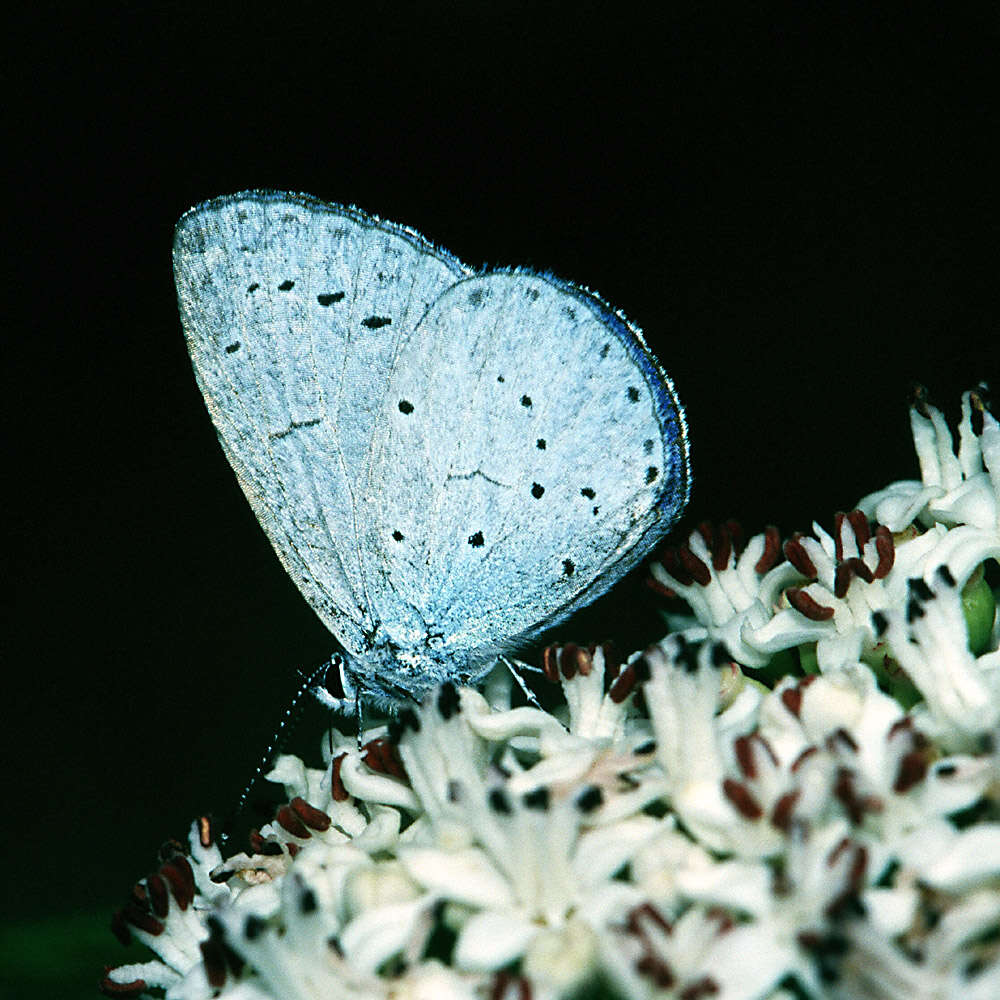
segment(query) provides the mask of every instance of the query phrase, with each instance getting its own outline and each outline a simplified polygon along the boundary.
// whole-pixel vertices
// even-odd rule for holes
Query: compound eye
[[[336,711],[350,713],[354,711],[356,700],[356,687],[350,677],[348,658],[341,653],[334,653],[321,672],[317,670],[316,681],[311,689],[316,698],[324,705]]]

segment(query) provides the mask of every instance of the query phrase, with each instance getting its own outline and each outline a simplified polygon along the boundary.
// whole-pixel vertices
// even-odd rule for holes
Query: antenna
[[[251,777],[240,794],[235,805],[218,836],[220,848],[225,849],[228,845],[232,826],[243,812],[250,794],[266,770],[270,768],[273,757],[284,744],[292,724],[300,718],[306,695],[324,686],[325,676],[331,669],[336,670],[336,684],[341,687],[341,676],[342,658],[335,652],[329,659],[307,675],[295,692],[283,714],[272,737],[257,764]]]

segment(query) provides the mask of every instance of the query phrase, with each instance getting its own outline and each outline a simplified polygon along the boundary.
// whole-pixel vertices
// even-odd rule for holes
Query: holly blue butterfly
[[[388,703],[416,697],[445,681],[475,682],[505,655],[596,598],[638,562],[666,532],[687,502],[690,482],[686,420],[673,386],[633,325],[587,289],[526,268],[475,271],[412,230],[358,210],[295,194],[253,191],[214,199],[187,211],[176,228],[173,258],[180,311],[194,370],[227,458],[275,551],[313,609],[344,648],[333,657],[346,693]]]

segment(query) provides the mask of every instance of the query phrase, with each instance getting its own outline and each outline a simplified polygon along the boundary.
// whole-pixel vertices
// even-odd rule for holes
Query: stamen
[[[812,580],[818,578],[818,571],[801,542],[804,535],[800,532],[795,532],[784,544],[783,549],[786,559],[804,576]]]
[[[790,605],[808,618],[815,621],[826,621],[834,617],[835,612],[834,608],[821,605],[804,590],[800,588],[788,588],[785,593]]]
[[[328,830],[332,822],[330,817],[324,812],[314,807],[300,797],[296,796],[291,801],[290,805],[292,809],[305,824],[312,829],[321,832]]]
[[[733,779],[728,778],[723,781],[723,791],[726,797],[742,816],[749,820],[759,820],[763,814],[763,809],[746,785]]]
[[[331,761],[331,796],[333,800],[339,802],[346,801],[350,796],[341,778],[341,772],[343,764],[347,756],[346,752],[340,754]]]
[[[754,567],[756,574],[763,575],[768,572],[779,560],[782,553],[779,529],[773,525],[768,525],[764,532],[764,550]]]
[[[895,548],[892,534],[886,526],[878,525],[875,535],[876,545],[876,551],[878,555],[878,563],[873,575],[877,579],[884,579],[893,567],[895,555]]]
[[[284,805],[278,809],[275,819],[278,824],[285,830],[292,835],[301,839],[307,839],[311,838],[311,834],[306,826],[289,805]]]
[[[691,579],[702,586],[707,586],[711,581],[711,573],[708,566],[685,545],[678,548],[678,556],[684,569],[690,574]]]

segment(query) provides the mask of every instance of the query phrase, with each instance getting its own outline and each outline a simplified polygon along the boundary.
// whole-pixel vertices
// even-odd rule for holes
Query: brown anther
[[[779,532],[777,526],[770,525],[765,528],[764,535],[764,550],[754,567],[756,574],[765,575],[780,559],[782,551]]]
[[[193,900],[195,893],[194,873],[187,858],[182,855],[177,855],[172,860],[161,866],[160,873],[170,884],[172,893],[179,906],[184,911]]]
[[[291,808],[289,805],[283,805],[278,810],[275,818],[277,823],[290,834],[301,839],[309,839],[311,835],[307,827]]]
[[[912,731],[914,723],[912,716],[906,715],[894,722],[891,727],[887,735],[887,739],[892,739],[898,734],[903,732]]]
[[[773,827],[784,833],[788,833],[791,827],[795,807],[801,795],[801,790],[796,789],[779,797],[772,809],[770,821]]]
[[[714,539],[714,531],[712,523],[708,520],[701,521],[696,529],[704,541],[707,548],[711,551],[713,547]]]
[[[331,796],[333,800],[339,802],[349,799],[349,794],[341,778],[341,772],[343,764],[348,754],[344,752],[332,759],[331,766]]]
[[[629,932],[643,938],[647,935],[641,925],[641,919],[646,918],[650,919],[655,923],[668,935],[672,933],[672,926],[670,922],[653,904],[647,902],[635,907],[627,913],[626,926]]]
[[[835,575],[834,595],[838,598],[844,598],[848,591],[852,578],[856,576],[869,583],[873,581],[874,577],[872,572],[864,562],[859,557],[852,557],[840,563],[836,568]]]
[[[692,580],[703,586],[707,586],[711,580],[711,573],[708,566],[685,545],[678,549],[678,556],[684,568],[690,575]]]
[[[810,579],[817,579],[818,572],[801,541],[804,536],[801,532],[796,532],[784,543],[783,551],[786,558],[802,575]]]
[[[294,843],[289,843],[287,846],[289,855],[293,858],[296,857],[299,852],[300,848],[298,844]]]
[[[227,965],[223,940],[213,936],[201,942],[199,946],[206,978],[210,986],[214,989],[222,989],[225,985],[227,974]]]
[[[842,854],[850,848],[851,842],[849,838],[844,835],[831,850],[827,858],[827,867],[832,868]]]
[[[718,983],[709,976],[705,975],[689,984],[680,992],[678,1000],[703,1000],[703,998],[710,997],[718,995],[720,989]]]
[[[147,877],[146,882],[151,910],[155,916],[162,919],[167,916],[169,909],[169,897],[166,883],[160,875],[153,873]]]
[[[107,997],[139,997],[147,988],[147,984],[142,978],[125,983],[121,983],[111,980],[107,974],[99,984],[99,989]]]
[[[662,550],[659,561],[668,575],[682,585],[687,586],[694,582],[695,577],[685,566],[677,549],[673,547],[667,547]]]
[[[860,844],[856,844],[854,851],[854,858],[849,871],[848,877],[850,888],[855,891],[859,890],[863,886],[865,873],[867,869],[868,859],[868,852],[867,848]]]
[[[864,513],[858,509],[854,509],[846,514],[846,518],[854,532],[859,552],[863,550],[864,546],[871,537],[871,531],[869,523]]]
[[[762,808],[745,784],[728,778],[723,781],[723,791],[726,797],[742,816],[750,821],[760,819],[763,814]]]
[[[622,661],[619,655],[617,646],[613,641],[609,640],[602,643],[601,646],[604,656],[605,666],[605,681],[609,682],[619,675],[622,665]]]
[[[867,583],[873,582],[874,578],[873,572],[863,560],[861,557],[853,557],[843,563],[850,566],[855,576]]]
[[[834,897],[824,909],[824,914],[829,918],[835,920],[847,914],[858,905],[858,894],[863,885],[864,875],[867,868],[868,857],[866,848],[856,844],[850,844],[853,856],[848,870],[845,889]],[[828,860],[831,867],[836,857],[845,849],[848,842],[842,841]]]
[[[848,768],[840,768],[833,787],[834,796],[840,803],[853,823],[858,825],[863,819],[866,812],[882,812],[883,805],[880,800],[872,796],[859,796],[854,785],[854,776]]]
[[[845,748],[852,753],[857,753],[858,749],[858,743],[847,729],[843,727],[837,727],[826,737],[826,745],[828,750],[832,753],[836,753],[840,752]]]
[[[636,969],[639,974],[652,980],[655,986],[661,989],[670,989],[675,983],[675,977],[669,965],[665,959],[647,952],[636,961]]]
[[[786,709],[797,718],[799,717],[803,698],[803,692],[800,686],[786,688],[781,695],[781,700]]]
[[[624,667],[609,687],[608,694],[614,704],[622,704],[632,692],[638,681],[638,677],[634,662]]]
[[[530,981],[526,977],[516,976],[508,970],[502,970],[495,974],[490,991],[490,1000],[531,1000],[532,994]],[[517,990],[515,997],[511,995],[511,989]]]
[[[542,654],[542,669],[546,677],[551,683],[559,683],[558,654],[558,646],[554,645],[549,645],[544,648]]]
[[[576,675],[577,669],[577,658],[578,646],[573,643],[568,643],[559,650],[559,663],[562,676],[567,680],[571,680]]]
[[[898,794],[902,794],[908,791],[925,778],[928,768],[928,762],[925,754],[920,750],[913,750],[903,756],[900,762],[893,786],[893,791]]]
[[[754,757],[752,736],[742,736],[734,740],[734,749],[736,761],[745,777],[752,780],[757,777],[757,765]]]
[[[267,856],[277,856],[283,853],[282,847],[278,842],[271,840],[267,840],[262,836],[258,830],[254,829],[249,832],[248,839],[249,845],[252,853]]]
[[[821,605],[802,588],[788,588],[785,593],[790,605],[810,620],[823,621],[833,619],[835,612],[834,608]]]
[[[843,548],[842,527],[846,515],[842,512],[837,512],[835,515],[834,539],[835,545],[835,558],[839,563],[843,558]]]
[[[593,665],[592,660],[592,652],[588,649],[579,648],[577,655],[576,669],[580,676],[588,676],[591,674]]]
[[[806,761],[819,752],[818,748],[814,745],[810,745],[800,752],[792,764],[790,769],[791,773],[795,773],[804,765]]]
[[[326,813],[310,804],[297,795],[290,801],[290,806],[302,821],[311,829],[321,832],[328,830],[331,824],[331,819]]]
[[[722,523],[719,527],[715,537],[715,543],[711,547],[713,568],[718,572],[727,568],[733,548],[728,526]]]
[[[718,934],[725,934],[732,930],[736,925],[735,921],[731,913],[720,906],[711,906],[706,911],[705,916],[716,924]]]
[[[213,842],[213,834],[211,821],[209,817],[205,816],[200,816],[197,821],[199,841],[201,847],[206,849],[210,847]]]
[[[892,534],[886,526],[880,524],[876,529],[875,535],[876,549],[878,557],[878,563],[872,575],[877,579],[885,578],[893,567],[895,554]]]
[[[667,599],[673,599],[677,597],[676,592],[662,583],[652,575],[647,575],[644,581],[646,586],[656,594]]]
[[[150,913],[133,903],[128,903],[122,910],[123,917],[131,925],[152,935],[157,936],[164,932],[164,924]]]
[[[797,943],[804,949],[808,951],[817,951],[822,945],[824,940],[822,936],[819,932],[810,930],[811,931],[801,931],[797,933],[796,938]]]
[[[404,768],[396,755],[396,748],[384,738],[377,738],[364,745],[362,759],[371,769],[404,782],[408,781]]]

